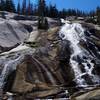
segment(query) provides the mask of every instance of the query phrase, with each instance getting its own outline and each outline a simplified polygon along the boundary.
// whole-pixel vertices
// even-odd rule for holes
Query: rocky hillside
[[[63,19],[63,26],[59,26],[59,22],[56,20],[49,18],[48,17],[50,28],[47,30],[37,30],[37,18],[35,17],[19,16],[15,14],[11,14],[6,12],[5,18],[2,17],[0,22],[4,23],[5,27],[5,29],[0,30],[7,34],[7,36],[5,34],[0,35],[0,38],[2,35],[7,37],[4,37],[6,38],[1,41],[5,41],[0,44],[2,48],[8,47],[13,47],[9,52],[7,48],[5,52],[1,53],[0,56],[0,92],[0,97],[5,100],[9,98],[9,99],[12,98],[14,100],[23,100],[44,99],[48,99],[83,100],[92,100],[90,99],[96,100],[94,99],[99,100],[100,98],[100,88],[99,90],[100,82],[100,67],[99,69],[100,63],[100,26],[96,25],[82,21],[64,21]],[[13,46],[20,44],[21,43],[22,44],[14,48]],[[5,43],[5,47],[4,45],[3,43]],[[10,41],[15,41],[13,42]]]
[[[17,46],[27,39],[28,39],[29,35],[30,35],[29,33],[36,30],[37,28],[37,22],[38,18],[37,17],[33,17],[29,16],[30,17],[26,16],[18,16],[17,14],[5,12],[0,12],[0,52],[8,51],[9,50]],[[57,21],[52,19],[48,18],[49,23],[51,27],[56,23],[57,23]]]

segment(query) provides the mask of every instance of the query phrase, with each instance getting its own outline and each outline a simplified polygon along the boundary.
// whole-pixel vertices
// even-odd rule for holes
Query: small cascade
[[[92,62],[93,58],[93,57],[85,48],[80,45],[80,41],[84,41],[86,44],[87,40],[85,34],[85,30],[82,26],[81,24],[77,23],[70,23],[67,21],[66,20],[64,26],[62,26],[61,31],[60,29],[59,36],[63,39],[61,40],[66,40],[70,42],[71,55],[70,58],[70,64],[74,72],[75,77],[74,81],[76,82],[78,86],[83,87],[87,86],[88,85],[100,84],[100,80],[99,76],[93,74],[92,72],[94,68],[94,63]],[[83,66],[85,71],[83,72],[81,68],[80,63]],[[90,82],[86,82],[90,80],[92,82],[88,83]]]
[[[9,61],[5,62],[4,67],[1,73],[0,78],[0,89],[4,89],[3,88],[5,84],[5,80],[8,75],[13,71],[16,70],[16,67],[21,61],[24,57],[22,56],[20,56],[14,59],[9,59]]]
[[[0,55],[1,59],[0,57],[0,64],[4,65],[3,66],[3,68],[0,75],[0,89],[4,89],[3,88],[5,84],[5,80],[8,75],[13,71],[16,70],[16,67],[19,63],[20,65],[20,63],[24,58],[25,55],[30,54],[31,55],[34,51],[35,53],[35,49],[32,49],[22,43],[23,44],[21,44],[15,48],[7,52],[5,52],[1,54]]]

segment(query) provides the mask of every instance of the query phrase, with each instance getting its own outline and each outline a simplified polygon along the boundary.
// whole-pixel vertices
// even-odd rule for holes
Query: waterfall
[[[24,57],[22,56],[20,56],[14,59],[11,59],[4,64],[4,67],[1,73],[0,78],[0,89],[4,89],[3,88],[5,84],[5,80],[6,78],[10,73],[11,72],[17,69],[16,68],[16,67],[21,61]]]
[[[4,87],[6,77],[13,71],[16,70],[16,67],[19,63],[20,65],[20,62],[24,59],[25,53],[26,55],[29,54],[33,54],[34,51],[35,53],[35,49],[32,49],[22,43],[23,44],[21,44],[15,48],[9,51],[5,52],[1,54],[0,53],[1,58],[0,59],[0,63],[4,62],[3,63],[3,67],[4,66],[0,76],[0,89],[3,89],[3,85]],[[14,55],[10,57],[9,57],[12,53]]]
[[[92,62],[93,57],[92,56],[88,51],[79,44],[81,40],[82,41],[86,42],[87,40],[85,34],[85,30],[82,26],[81,24],[77,23],[70,23],[69,21],[65,21],[65,23],[62,27],[59,33],[59,36],[63,39],[61,40],[66,40],[70,42],[70,48],[72,52],[71,51],[70,61],[70,65],[72,68],[74,72],[75,77],[74,81],[76,82],[78,86],[85,86],[89,85],[87,81],[84,77],[85,76],[87,77],[88,76],[92,83],[90,84],[98,84],[100,83],[100,79],[96,74],[95,76],[92,72],[94,68],[94,64]],[[80,62],[82,66],[83,64],[85,72],[82,72],[81,67],[79,65]],[[64,24],[64,19],[63,22]]]

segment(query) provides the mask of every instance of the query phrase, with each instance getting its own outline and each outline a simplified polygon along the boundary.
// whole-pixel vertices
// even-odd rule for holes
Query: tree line
[[[16,10],[13,0],[0,0],[0,10],[3,11],[14,12],[15,14]]]
[[[66,18],[66,16],[79,16],[77,17],[82,16],[82,17],[84,16],[88,16],[92,17],[97,16],[97,21],[100,25],[100,7],[97,7],[97,9],[93,11],[88,12],[88,13],[81,11],[77,9],[62,9],[60,12],[57,8],[56,5],[51,4],[47,5],[45,0],[37,0],[37,3],[35,2],[32,3],[30,0],[22,0],[22,2],[19,0],[18,1],[17,7],[15,6],[14,1],[15,0],[0,0],[0,11],[5,11],[17,13],[20,15],[26,15],[41,16],[45,17],[58,18]]]
[[[88,13],[81,11],[77,9],[66,9],[68,10],[64,9],[63,8],[60,12],[57,8],[56,5],[51,5],[53,4],[46,5],[46,4],[45,0],[37,0],[37,4],[32,5],[34,4],[29,0],[23,0],[21,3],[20,0],[18,0],[17,8],[15,5],[13,0],[0,0],[0,9],[1,11],[5,11],[12,12],[24,15],[34,15],[38,16],[39,14],[39,8],[41,11],[40,7],[40,1],[42,1],[42,5],[44,6],[43,8],[45,9],[41,10],[43,11],[44,16],[56,18],[60,17],[65,18],[67,16],[84,16],[91,15],[93,12]]]

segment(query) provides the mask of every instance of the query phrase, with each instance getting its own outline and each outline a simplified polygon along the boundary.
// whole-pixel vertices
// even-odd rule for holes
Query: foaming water
[[[72,52],[70,59],[70,64],[74,72],[75,77],[74,81],[78,84],[76,85],[83,86],[87,86],[88,84],[87,80],[89,81],[88,79],[92,80],[91,81],[91,84],[99,84],[100,82],[100,80],[98,76],[93,74],[92,72],[94,68],[94,63],[92,63],[92,60],[93,58],[87,50],[85,49],[79,44],[81,40],[85,42],[87,41],[86,38],[85,34],[84,33],[85,31],[81,24],[77,23],[70,23],[66,21],[64,26],[62,26],[61,31],[60,29],[59,36],[64,40],[68,40],[70,43],[70,48]],[[83,65],[85,72],[82,72],[81,67],[80,65],[79,67],[79,63],[81,63],[81,65]],[[86,81],[86,78],[84,77],[88,77],[88,78]]]
[[[19,57],[18,57],[15,59],[10,60],[5,63],[4,67],[0,76],[0,89],[4,89],[3,88],[5,84],[5,80],[6,78],[9,74],[11,72],[15,70],[16,70],[16,66],[21,62],[21,60],[25,57],[21,56]]]

